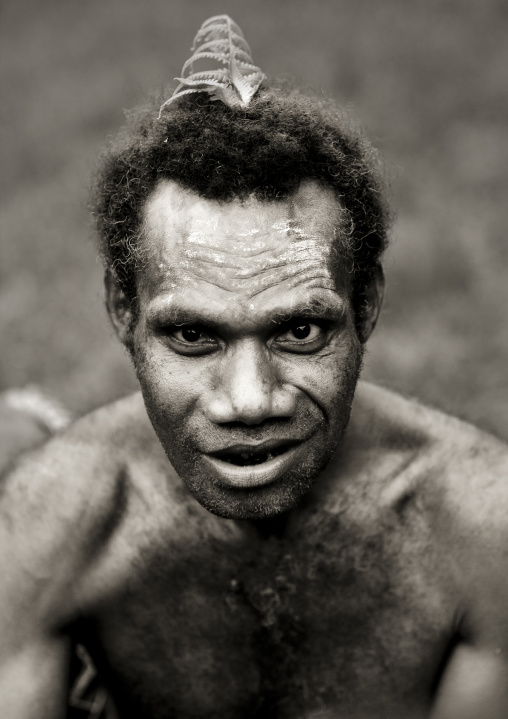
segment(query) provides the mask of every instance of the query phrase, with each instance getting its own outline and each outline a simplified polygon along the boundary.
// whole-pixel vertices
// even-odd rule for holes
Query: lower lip
[[[210,464],[214,471],[214,473],[220,480],[224,484],[234,488],[250,488],[263,486],[273,483],[297,461],[298,457],[302,450],[302,445],[300,444],[291,448],[278,456],[257,465],[239,466],[218,459],[209,455],[204,456],[205,461]]]

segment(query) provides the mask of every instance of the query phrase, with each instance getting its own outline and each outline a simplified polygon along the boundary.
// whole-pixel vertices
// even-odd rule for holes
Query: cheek
[[[349,341],[340,343],[328,353],[316,357],[302,358],[284,362],[284,368],[280,368],[285,375],[284,380],[298,388],[320,407],[340,410],[340,398],[347,399],[355,387],[361,365],[362,353],[362,346],[354,337]]]
[[[323,409],[332,405],[336,405],[338,399],[344,392],[345,387],[350,385],[350,372],[345,373],[343,366],[338,366],[334,358],[330,358],[327,362],[317,362],[310,367],[305,367],[297,375],[293,374],[293,383],[316,404]]]
[[[199,364],[168,353],[163,344],[155,339],[144,344],[137,343],[134,361],[137,375],[147,407],[153,412],[158,414],[163,413],[167,417],[177,418],[188,415],[198,400],[203,390],[205,374]]]

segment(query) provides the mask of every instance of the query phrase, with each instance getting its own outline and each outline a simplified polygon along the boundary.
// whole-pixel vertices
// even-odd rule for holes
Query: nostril
[[[270,390],[265,392],[249,391],[248,387],[249,381],[246,377],[240,387],[238,382],[233,380],[229,374],[225,373],[222,387],[213,391],[204,402],[204,406],[207,417],[216,424],[231,424],[236,423],[246,426],[258,426],[265,421],[280,418],[289,418],[294,414],[296,407],[296,399],[294,390],[288,385],[277,385]]]

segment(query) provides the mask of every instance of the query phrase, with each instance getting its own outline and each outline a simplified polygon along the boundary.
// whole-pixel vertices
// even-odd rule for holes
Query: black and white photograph
[[[508,4],[502,0],[222,0],[3,0],[0,7],[0,719],[507,719],[508,701]]]

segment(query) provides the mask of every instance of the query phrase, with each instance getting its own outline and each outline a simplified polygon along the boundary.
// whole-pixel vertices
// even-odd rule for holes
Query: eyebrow
[[[276,310],[269,315],[271,322],[278,323],[283,323],[296,318],[320,319],[332,321],[338,320],[344,315],[346,308],[346,303],[338,299],[336,302],[331,303],[316,299],[311,301],[294,305],[286,310],[282,309]]]
[[[341,320],[347,310],[347,303],[337,298],[336,302],[328,302],[318,299],[302,302],[287,308],[279,307],[266,314],[262,321],[267,325],[272,324],[282,324],[295,319],[318,319],[332,322]],[[220,327],[223,323],[219,315],[211,314],[205,310],[200,310],[175,306],[158,306],[148,309],[147,320],[151,323],[180,326],[194,324],[199,324],[211,327]]]

